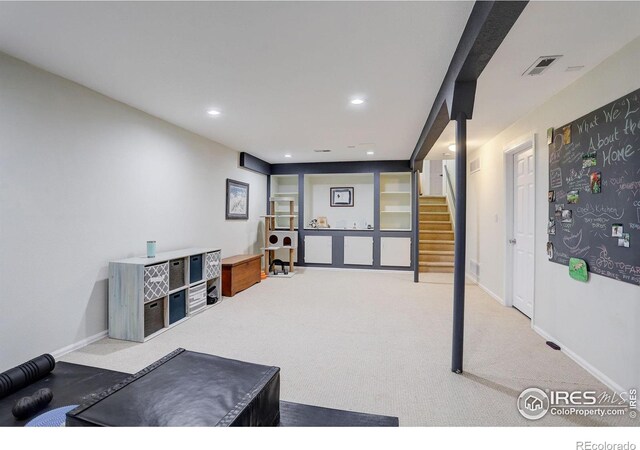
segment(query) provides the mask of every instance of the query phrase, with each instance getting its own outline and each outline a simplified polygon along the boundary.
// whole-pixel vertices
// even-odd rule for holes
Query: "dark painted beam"
[[[245,152],[241,152],[239,166],[252,171],[266,175],[271,175],[271,164],[254,156],[250,154]]]
[[[474,5],[445,77],[428,116],[426,122],[410,159],[412,169],[420,167],[422,161],[427,155],[448,124],[450,119],[455,119],[457,115],[453,111],[455,104],[454,94],[456,90],[456,82],[475,82],[478,78],[526,6],[528,2],[524,1],[477,1]]]
[[[356,161],[334,162],[298,163],[274,164],[271,165],[271,174],[275,175],[296,174],[316,174],[339,173],[359,173],[382,172],[408,172],[410,169],[408,160],[390,160],[386,161]]]

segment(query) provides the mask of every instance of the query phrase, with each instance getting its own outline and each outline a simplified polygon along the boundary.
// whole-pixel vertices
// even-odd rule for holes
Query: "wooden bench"
[[[261,255],[238,255],[222,259],[222,295],[226,297],[232,297],[237,293],[248,288],[261,281],[260,273],[261,269]]]

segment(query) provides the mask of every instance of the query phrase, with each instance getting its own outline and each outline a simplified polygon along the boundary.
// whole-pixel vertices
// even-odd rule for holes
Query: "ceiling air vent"
[[[313,151],[317,153],[327,153],[332,151],[329,149],[314,149]]]
[[[526,75],[534,76],[535,75],[540,75],[544,72],[559,59],[563,55],[556,55],[552,56],[543,56],[537,59],[523,74],[523,76]]]

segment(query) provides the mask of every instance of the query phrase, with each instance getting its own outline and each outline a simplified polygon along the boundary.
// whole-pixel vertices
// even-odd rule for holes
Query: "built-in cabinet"
[[[381,256],[380,265],[387,267],[411,267],[411,238],[407,237],[381,237]]]
[[[271,178],[270,190],[272,194],[270,196],[276,199],[281,198],[291,198],[293,201],[293,214],[298,215],[299,200],[298,183],[298,175],[273,175]],[[289,230],[290,225],[288,217],[279,216],[275,218],[275,229]],[[288,203],[284,202],[278,202],[274,215],[286,215],[291,214]],[[298,229],[298,221],[296,220],[294,225],[294,229]]]
[[[211,306],[221,298],[221,250],[212,248],[192,248],[183,250],[157,254],[154,258],[138,257],[109,262],[109,293],[108,316],[109,337],[119,339],[143,342],[176,325]]]
[[[305,236],[304,241],[304,249],[305,255],[304,259],[305,263],[316,264],[332,264],[333,260],[332,251],[332,236]]]
[[[295,211],[298,215],[296,222],[299,239],[296,264],[341,267],[358,267],[408,269],[412,267],[413,189],[412,174],[404,161],[375,161],[368,162],[281,164],[271,166],[274,173],[270,177],[270,196],[275,197],[291,197],[295,199]],[[353,188],[353,206],[331,206],[331,188]],[[329,224],[329,228],[313,228],[312,219],[320,219]],[[283,218],[277,223],[282,228],[288,227],[287,219]],[[286,255],[282,254],[281,259],[285,259]]]
[[[352,265],[373,266],[373,248],[374,242],[373,237],[363,236],[344,236],[344,258],[343,260],[345,265]]]

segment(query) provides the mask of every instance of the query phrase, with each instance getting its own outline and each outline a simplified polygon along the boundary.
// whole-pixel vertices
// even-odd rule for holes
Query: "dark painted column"
[[[456,116],[456,191],[455,214],[454,279],[453,319],[452,372],[462,373],[463,369],[464,310],[465,302],[465,277],[466,255],[466,180],[467,176],[466,169],[466,149],[467,145],[466,126],[467,116],[461,112]]]
[[[415,169],[412,173],[412,227],[413,232],[412,233],[413,237],[412,242],[412,261],[414,272],[414,282],[419,282],[419,208],[419,180],[418,182],[419,173]]]

